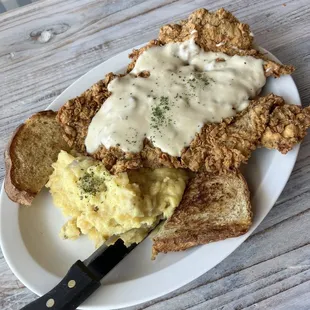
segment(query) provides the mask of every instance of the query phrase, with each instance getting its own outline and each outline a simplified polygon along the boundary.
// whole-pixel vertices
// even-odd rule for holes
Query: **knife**
[[[126,256],[137,246],[136,242],[127,248],[122,240],[118,239],[114,244],[109,246],[103,245],[99,248],[88,258],[82,262],[79,260],[71,266],[68,272],[60,283],[47,293],[21,309],[22,310],[42,310],[46,309],[59,310],[72,310],[77,308],[82,303],[96,290],[101,286],[100,280],[110,271]],[[114,242],[117,237],[116,237],[112,237]],[[108,241],[111,243],[111,237]]]

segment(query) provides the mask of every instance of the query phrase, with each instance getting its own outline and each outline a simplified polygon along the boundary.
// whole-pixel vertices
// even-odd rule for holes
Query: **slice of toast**
[[[252,223],[252,214],[250,202],[250,193],[246,182],[242,175],[238,172],[230,172],[225,174],[213,175],[205,173],[199,173],[191,179],[184,194],[182,201],[173,214],[164,224],[157,234],[153,238],[153,258],[160,252],[166,253],[172,251],[180,251],[198,245],[221,240],[232,237],[236,237],[247,232]]]
[[[62,150],[68,151],[69,147],[63,138],[63,133],[62,129],[56,120],[57,112],[49,111],[38,112],[31,117],[23,124],[16,129],[9,143],[5,152],[5,159],[6,173],[4,187],[8,197],[13,201],[25,205],[30,205],[32,201],[46,183],[53,170],[51,164],[57,160],[58,153]]]

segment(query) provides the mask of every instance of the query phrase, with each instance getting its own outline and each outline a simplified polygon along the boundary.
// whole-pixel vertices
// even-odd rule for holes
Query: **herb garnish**
[[[165,96],[161,96],[159,100],[156,105],[152,107],[151,122],[151,127],[154,128],[158,130],[161,126],[166,125],[166,126],[171,122],[171,118],[167,118],[167,113],[170,109],[169,102],[169,98]]]
[[[99,177],[95,175],[93,171],[89,172],[86,172],[83,176],[79,178],[78,185],[80,188],[84,193],[85,194],[96,195],[96,193],[102,191],[106,191],[107,188],[104,182],[104,179]],[[87,196],[84,197],[87,198]]]

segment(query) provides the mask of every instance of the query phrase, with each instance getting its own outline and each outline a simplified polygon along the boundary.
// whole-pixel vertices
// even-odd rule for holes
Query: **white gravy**
[[[144,138],[151,140],[155,146],[173,156],[180,156],[182,149],[190,144],[196,134],[206,122],[219,122],[224,118],[232,116],[248,106],[249,99],[257,95],[266,82],[263,67],[263,61],[249,56],[229,56],[223,53],[205,52],[191,40],[181,43],[170,43],[160,47],[153,47],[145,51],[138,59],[131,73],[123,77],[114,79],[108,86],[108,90],[112,93],[94,117],[89,127],[85,143],[88,152],[93,154],[101,144],[107,147],[118,146],[125,152],[139,152],[143,147]],[[135,76],[142,71],[150,71],[150,76],[146,78]]]

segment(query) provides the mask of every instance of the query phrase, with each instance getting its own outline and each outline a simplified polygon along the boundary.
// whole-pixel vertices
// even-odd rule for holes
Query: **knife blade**
[[[97,276],[101,279],[110,271],[126,256],[139,244],[134,243],[128,247],[124,246],[124,242],[116,237],[111,237],[107,243],[115,243],[109,246],[103,245],[99,248],[88,258],[83,262],[88,268],[90,270]]]
[[[116,239],[116,241],[113,245],[107,246],[104,244],[99,248],[88,258],[83,262],[79,260],[73,265],[60,283],[47,293],[24,307],[20,310],[41,310],[45,309],[62,310],[72,310],[77,308],[82,303],[96,290],[100,287],[100,280],[137,246],[136,242],[127,248],[122,240],[115,236],[108,240],[108,243],[113,243]]]

